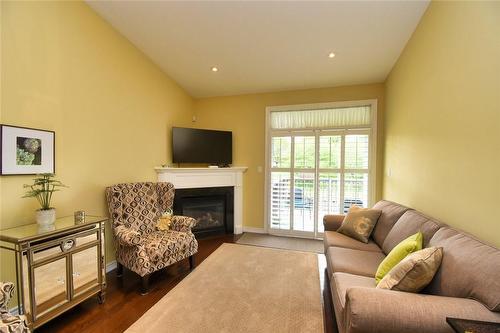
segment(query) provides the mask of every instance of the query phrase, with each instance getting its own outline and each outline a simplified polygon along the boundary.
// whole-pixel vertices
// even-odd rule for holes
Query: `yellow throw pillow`
[[[380,264],[376,272],[375,278],[377,284],[381,281],[384,276],[395,266],[409,254],[422,249],[423,236],[421,232],[419,232],[401,241],[398,245],[394,247],[386,257]]]
[[[156,227],[159,231],[164,231],[169,230],[170,227],[172,222],[172,212],[170,211],[166,211],[168,212],[165,212],[159,217],[157,222]]]

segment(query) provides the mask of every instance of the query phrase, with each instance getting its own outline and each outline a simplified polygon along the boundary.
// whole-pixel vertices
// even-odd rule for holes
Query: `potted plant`
[[[60,190],[57,188],[68,187],[59,181],[54,179],[53,180],[54,174],[39,174],[32,185],[25,184],[24,187],[28,189],[23,198],[31,197],[35,197],[38,201],[41,207],[41,208],[36,211],[36,220],[39,225],[49,225],[55,222],[56,214],[56,209],[50,206],[53,193]]]

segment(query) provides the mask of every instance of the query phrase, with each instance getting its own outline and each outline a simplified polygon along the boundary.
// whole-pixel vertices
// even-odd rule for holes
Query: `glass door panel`
[[[290,229],[291,222],[290,219],[290,206],[291,202],[290,193],[291,184],[290,179],[292,175],[288,172],[271,172],[271,176],[270,211],[270,215],[271,228],[280,229]]]
[[[345,173],[344,190],[344,205],[343,210],[346,214],[348,210],[352,205],[363,207],[368,207],[368,173]]]
[[[294,136],[294,169],[315,169],[315,136]]]
[[[349,207],[353,205],[364,207],[368,207],[368,178],[369,156],[369,138],[368,134],[351,134],[345,136],[345,159],[344,194],[344,199],[343,210],[345,214],[348,211]]]
[[[271,168],[291,168],[291,137],[272,137],[272,155]]]
[[[293,230],[306,231],[314,232],[315,219],[314,210],[315,184],[315,177],[314,173],[299,172],[294,174],[294,180],[293,221]]]
[[[369,148],[368,135],[345,135],[345,169],[368,169],[369,152]]]
[[[351,205],[368,207],[369,189],[369,155],[370,149],[369,130],[356,130],[341,130],[301,132],[293,133],[289,136],[279,134],[271,138],[270,201],[270,228],[284,230],[303,235],[307,231],[316,237],[324,232],[323,217],[328,214],[345,214]]]
[[[341,144],[342,136],[338,135],[330,135],[326,136],[319,136],[319,169],[340,169],[341,165]]]
[[[325,215],[330,214],[340,214],[340,184],[341,180],[340,173],[320,173],[319,176],[318,203],[318,218],[317,222],[318,228],[318,232],[324,232],[324,227],[322,222]]]
[[[73,270],[72,274],[73,280],[74,295],[76,296],[85,291],[93,287],[98,285],[98,264],[99,260],[98,255],[98,245],[89,248],[72,254]]]

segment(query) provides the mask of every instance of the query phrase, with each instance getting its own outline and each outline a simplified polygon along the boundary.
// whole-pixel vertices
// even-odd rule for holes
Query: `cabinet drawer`
[[[61,248],[59,244],[55,245],[52,245],[51,247],[39,250],[37,250],[33,251],[33,261],[36,262],[54,255],[62,254],[62,252]]]
[[[98,231],[92,231],[92,233],[87,232],[74,235],[62,239],[54,242],[47,243],[47,245],[41,244],[35,249],[33,251],[33,260],[35,263],[53,256],[61,255],[64,253],[75,250],[85,245],[98,240]]]
[[[89,235],[84,235],[75,237],[76,245],[76,247],[78,247],[98,240],[97,232],[95,232]]]

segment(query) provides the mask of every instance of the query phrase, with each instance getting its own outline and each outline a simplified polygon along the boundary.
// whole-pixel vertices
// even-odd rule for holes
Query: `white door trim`
[[[344,135],[348,132],[355,135],[357,128],[361,131],[365,131],[369,128],[369,155],[368,168],[369,172],[368,197],[368,206],[372,206],[375,202],[376,191],[377,159],[377,143],[378,139],[377,134],[377,109],[378,99],[368,99],[366,100],[345,101],[335,102],[306,104],[275,106],[270,106],[266,107],[265,122],[265,175],[264,198],[264,212],[265,222],[264,231],[271,234],[294,235],[310,238],[316,238],[320,236],[315,225],[314,232],[299,232],[291,230],[282,230],[270,228],[271,216],[271,212],[269,200],[271,165],[270,150],[271,136],[292,136],[292,143],[291,147],[293,156],[293,135],[291,130],[270,130],[270,112],[324,109],[325,108],[337,108],[370,105],[371,109],[371,123],[369,127],[365,126],[342,127],[327,129],[300,129],[304,134],[308,133],[322,134],[340,132]],[[291,191],[290,206],[293,206],[293,193]],[[317,200],[315,200],[315,215],[318,215],[317,208]],[[342,140],[342,149],[344,149],[344,140]],[[343,191],[341,191],[341,200],[343,196]],[[290,172],[293,173],[293,167]]]

